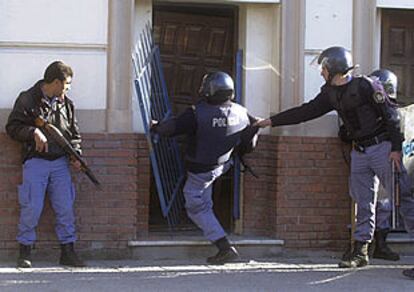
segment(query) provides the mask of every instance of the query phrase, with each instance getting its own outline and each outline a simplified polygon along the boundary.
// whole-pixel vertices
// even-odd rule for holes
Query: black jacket
[[[15,102],[13,109],[8,118],[6,129],[7,134],[13,139],[23,143],[23,162],[28,159],[35,157],[50,160],[56,159],[65,155],[64,151],[56,144],[53,141],[47,134],[43,132],[48,139],[48,152],[39,152],[35,151],[35,147],[34,132],[36,128],[35,123],[35,119],[40,115],[50,123],[57,127],[76,150],[81,155],[81,138],[75,116],[75,112],[73,103],[66,95],[63,102],[56,101],[52,102],[49,98],[44,97],[40,87],[44,80],[39,80],[33,87],[26,91],[21,92]]]
[[[383,133],[387,134],[392,144],[392,151],[401,151],[401,145],[402,139],[397,111],[388,102],[377,103],[374,99],[375,90],[369,80],[363,77],[355,77],[347,84],[340,86],[330,86],[326,84],[321,88],[321,92],[312,100],[299,106],[282,112],[271,117],[272,126],[289,125],[300,123],[317,118],[333,110],[336,110],[344,122],[346,128],[349,132],[352,140],[359,142],[373,137]]]

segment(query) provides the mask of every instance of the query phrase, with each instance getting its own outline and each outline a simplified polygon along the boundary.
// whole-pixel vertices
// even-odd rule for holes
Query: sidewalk
[[[394,291],[414,291],[414,281],[404,277],[401,273],[403,269],[414,267],[414,256],[404,256],[399,262],[390,262],[379,260],[372,260],[371,265],[360,269],[352,270],[346,270],[337,268],[338,259],[332,256],[322,256],[311,253],[305,256],[295,257],[282,256],[265,259],[249,260],[218,266],[206,265],[203,259],[146,261],[132,260],[100,261],[88,261],[88,268],[67,268],[59,266],[54,262],[33,262],[35,268],[25,270],[14,268],[15,262],[0,263],[0,291],[120,291],[260,291]]]

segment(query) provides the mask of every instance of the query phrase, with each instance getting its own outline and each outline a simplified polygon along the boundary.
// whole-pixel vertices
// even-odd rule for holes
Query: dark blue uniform
[[[389,157],[390,151],[401,151],[401,144],[402,140],[398,116],[396,109],[389,105],[380,93],[382,88],[377,88],[370,79],[363,77],[353,77],[346,85],[332,86],[326,84],[321,88],[321,92],[311,101],[300,106],[285,111],[271,117],[272,126],[288,125],[301,123],[321,116],[335,109],[343,121],[346,129],[354,145],[351,156],[350,192],[357,204],[357,224],[353,239],[359,242],[370,242],[373,237],[375,226],[375,196],[374,187],[376,174],[390,195],[391,167]]]
[[[185,205],[188,216],[201,228],[206,238],[213,242],[227,235],[226,234],[213,212],[212,190],[213,182],[230,168],[232,162],[231,157],[235,147],[240,143],[250,143],[250,139],[246,139],[244,133],[253,120],[248,114],[245,108],[235,103],[228,101],[218,105],[213,105],[204,101],[188,109],[181,115],[164,122],[153,130],[163,135],[173,136],[183,134],[188,134],[188,147],[185,157],[186,166],[188,171],[188,177],[184,187]]]

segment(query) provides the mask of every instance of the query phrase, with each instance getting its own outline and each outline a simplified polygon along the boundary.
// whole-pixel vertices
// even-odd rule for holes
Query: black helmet
[[[380,69],[372,72],[369,76],[372,77],[377,77],[378,79],[381,83],[388,97],[395,100],[397,97],[397,91],[398,79],[396,75],[391,71],[386,69]]]
[[[332,78],[337,74],[345,74],[354,68],[352,61],[352,56],[349,51],[342,47],[334,46],[335,47],[330,47],[324,50],[319,56],[316,62],[322,66],[322,67],[326,67],[329,73],[329,77]]]
[[[234,83],[232,78],[226,73],[219,71],[220,72],[215,72],[204,75],[199,91],[200,96],[205,97],[209,103],[218,104],[222,103],[228,100],[232,99],[234,91]]]

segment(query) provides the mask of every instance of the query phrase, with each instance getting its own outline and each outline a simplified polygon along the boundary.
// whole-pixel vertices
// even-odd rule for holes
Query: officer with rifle
[[[56,215],[56,225],[55,229],[61,248],[60,264],[75,267],[81,267],[85,266],[84,262],[79,258],[74,249],[74,244],[77,239],[75,229],[75,217],[74,210],[75,190],[72,180],[69,166],[71,165],[77,170],[85,170],[86,163],[80,159],[81,151],[81,138],[75,116],[75,109],[72,101],[66,94],[71,85],[73,74],[71,67],[60,61],[55,61],[48,66],[44,74],[44,79],[38,81],[29,89],[20,93],[8,118],[6,129],[7,134],[13,139],[23,144],[23,182],[18,187],[18,195],[20,207],[20,215],[17,238],[20,248],[17,266],[21,268],[28,268],[32,267],[31,251],[36,239],[36,230],[43,208],[46,191]],[[69,156],[70,149],[78,154]],[[67,142],[66,147],[62,147],[62,139]],[[60,140],[53,136],[62,136]]]

